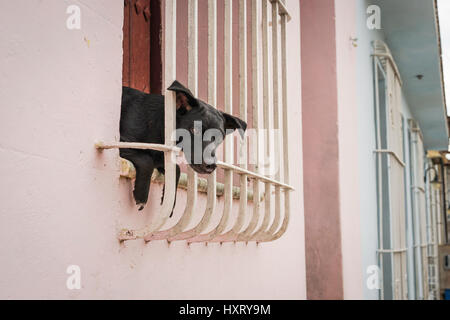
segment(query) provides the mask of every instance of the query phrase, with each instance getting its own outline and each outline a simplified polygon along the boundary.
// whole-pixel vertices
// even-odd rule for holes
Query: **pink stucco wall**
[[[339,161],[338,110],[336,40],[335,17],[335,0],[301,0],[302,91],[303,133],[304,155],[305,219],[307,289],[308,299],[343,299],[340,216]]]
[[[288,26],[288,58],[290,139],[291,181],[296,190],[292,197],[292,216],[287,233],[278,241],[258,246],[241,244],[194,244],[189,247],[183,242],[174,243],[169,247],[165,241],[150,242],[136,241],[119,244],[116,237],[120,228],[143,226],[158,210],[162,186],[152,185],[150,204],[143,213],[138,214],[132,201],[130,181],[118,177],[118,151],[97,152],[93,146],[95,139],[118,140],[121,90],[123,0],[97,0],[59,1],[43,0],[0,1],[1,38],[0,49],[0,195],[0,298],[140,298],[144,299],[185,298],[306,298],[305,276],[301,139],[300,50],[298,39],[300,25],[299,0],[290,0],[286,3],[293,17]],[[66,29],[66,9],[69,4],[79,5],[82,11],[82,30]],[[68,265],[80,265],[82,289],[70,291],[66,287]],[[185,201],[185,193],[180,191],[176,213],[179,217]],[[206,205],[202,196],[197,219]]]
[[[356,52],[358,44],[356,37],[356,2],[352,0],[346,1],[322,0],[301,0],[302,26],[302,46],[303,120],[305,175],[305,225],[306,247],[307,297],[313,299],[362,299],[363,280],[361,254],[361,234],[359,202],[358,139],[358,118],[356,82]]]

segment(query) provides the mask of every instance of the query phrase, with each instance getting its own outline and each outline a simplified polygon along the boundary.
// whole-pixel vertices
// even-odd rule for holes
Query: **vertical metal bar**
[[[198,96],[198,0],[189,0],[188,3],[188,85],[194,96]],[[196,207],[197,199],[197,173],[188,165],[187,174],[188,181],[187,198],[187,202],[184,214],[188,216],[190,220]]]
[[[426,234],[427,238],[427,243],[426,252],[422,251],[423,256],[427,259],[431,254],[432,248],[432,244],[434,240],[433,235],[434,230],[433,225],[433,218],[432,220],[433,212],[433,207],[432,190],[428,179],[426,179],[426,184],[425,184],[427,192],[426,193],[426,210],[427,232]],[[430,292],[431,286],[431,269],[433,269],[434,260],[424,272],[426,272],[428,276],[428,282],[424,284],[424,289],[427,293]]]
[[[273,139],[274,153],[273,159],[271,159],[271,166],[273,170],[276,170],[275,177],[276,180],[280,180],[281,174],[280,175],[281,165],[280,161],[281,149],[281,143],[278,131],[280,127],[279,120],[279,86],[278,49],[278,0],[271,0],[272,22],[272,77],[272,92],[273,114],[273,124],[269,140],[269,144],[271,146],[270,139]],[[271,237],[278,227],[280,222],[281,200],[281,189],[279,186],[275,186],[275,206],[273,222],[269,229],[266,232],[266,226],[260,233],[255,235],[252,239],[258,241],[263,241]],[[271,211],[270,197],[266,197],[266,210]],[[262,222],[265,227],[265,222],[269,225],[269,220],[270,214],[265,214],[266,219]],[[270,191],[270,184],[266,184],[266,195],[268,188]],[[269,123],[268,119],[267,115],[267,123]]]
[[[246,0],[239,0],[239,69],[240,91],[240,118],[247,123],[247,9]],[[225,242],[228,241],[235,241],[244,223],[247,209],[247,175],[241,173],[240,178],[240,195],[238,216],[231,230],[221,235],[216,235],[213,241]],[[247,169],[247,140],[244,136],[239,145],[239,164],[242,168]]]
[[[166,25],[165,34],[165,88],[168,88],[176,79],[176,0],[165,0],[165,27]],[[175,155],[171,152],[165,152],[165,194],[160,215],[156,215],[152,223],[152,232],[158,230],[164,223],[172,212],[175,198],[176,189],[176,166]],[[165,89],[165,144],[171,146],[175,146],[174,135],[176,124],[176,97],[175,93]]]
[[[239,66],[240,70],[239,74],[240,84],[240,118],[247,123],[247,57],[247,3],[246,5],[247,0],[240,0],[239,5],[239,39],[240,49]],[[240,190],[239,213],[237,221],[232,230],[236,236],[239,231],[240,231],[243,225],[246,213],[247,205],[247,192],[248,188],[247,181],[247,175],[240,175]],[[247,169],[248,156],[247,139],[245,136],[239,147],[239,163],[242,168]]]
[[[382,184],[382,153],[377,153],[378,192],[378,205],[379,217],[378,215],[379,223],[379,250],[384,250],[383,231],[383,207]],[[381,119],[380,114],[379,84],[378,69],[378,58],[374,56],[374,64],[375,86],[375,105],[376,127],[376,149],[382,149],[381,140],[381,130],[380,123]],[[380,290],[380,296],[381,300],[384,300],[384,282],[383,280],[384,272],[383,253],[379,252],[379,260],[381,273],[382,283]]]
[[[225,112],[232,114],[233,110],[232,72],[233,68],[232,50],[233,28],[232,29],[233,21],[232,15],[233,11],[233,0],[225,1],[225,30],[224,34],[225,40],[225,96]],[[224,213],[217,229],[216,235],[223,231],[226,225],[232,209],[232,202],[233,172],[230,170],[225,170],[224,197]],[[233,140],[231,135],[225,140],[224,151],[224,159],[226,163],[233,163]]]
[[[273,125],[274,133],[273,131],[274,147],[274,152],[273,167],[276,171],[275,175],[275,179],[279,181],[281,180],[281,175],[282,165],[280,159],[282,152],[282,145],[280,133],[280,120],[279,95],[279,70],[278,63],[279,65],[278,44],[278,32],[279,34],[278,25],[278,0],[272,1],[272,61],[273,97],[272,95],[273,103]],[[279,186],[275,186],[275,212],[273,222],[269,229],[261,239],[264,240],[271,237],[278,228],[280,223],[281,211],[281,189]]]
[[[175,182],[176,178],[175,155],[171,150],[164,153],[165,161],[165,194],[160,214],[156,215],[148,226],[139,230],[122,230],[119,236],[119,240],[130,240],[140,238],[151,239],[153,232],[158,231],[170,215],[172,211],[175,198]],[[176,0],[165,0],[165,75],[164,79],[166,88],[168,88],[176,78]],[[172,139],[176,124],[176,100],[175,93],[166,90],[165,95],[165,143],[169,146],[174,146],[176,142]]]
[[[256,132],[256,137],[254,149],[254,158],[256,161],[255,170],[256,174],[260,172],[261,156],[260,158],[261,150],[261,127],[260,123],[261,113],[260,109],[259,84],[259,50],[260,41],[259,39],[260,31],[259,14],[261,1],[254,1],[252,4],[252,92],[253,114],[253,127]],[[237,236],[237,241],[248,241],[253,232],[257,226],[260,215],[260,184],[259,179],[253,179],[253,212],[252,217],[246,229]]]
[[[413,170],[412,153],[412,144],[413,136],[409,130],[411,129],[407,122],[406,118],[402,117],[403,150],[406,151],[409,147],[409,154],[404,152],[405,158],[405,163],[411,178],[409,186],[406,183],[406,176],[405,179],[406,213],[407,221],[407,242],[406,249],[408,260],[408,299],[412,300],[416,300],[416,285],[414,274],[415,276],[414,245],[413,218],[414,214],[413,209],[414,194],[415,190],[411,187],[416,185],[414,180],[415,178],[415,174]]]
[[[213,106],[216,106],[217,86],[217,1],[210,0],[208,3],[208,103]],[[180,228],[180,231],[172,235],[169,239],[171,241],[180,240],[184,240],[195,237],[205,230],[209,223],[216,206],[216,172],[212,172],[207,179],[207,202],[205,211],[199,223],[193,228],[185,232],[181,232],[188,224],[191,219],[185,221]]]
[[[419,179],[423,179],[418,174],[419,170],[418,165],[418,152],[417,148],[418,138],[418,134],[413,129],[411,133],[413,140],[411,144],[411,158],[413,175],[414,179],[413,184],[415,187],[413,193],[413,210],[414,228],[413,233],[415,234],[414,239],[415,262],[417,271],[417,282],[418,288],[415,290],[418,291],[418,299],[422,300],[424,296],[423,294],[424,290],[423,286],[422,273],[423,268],[422,265],[422,249],[421,244],[425,242],[420,231],[421,231],[419,227],[422,226],[420,219],[421,212],[418,203],[418,195],[420,191],[417,187],[419,184]]]
[[[398,214],[400,214],[393,209],[397,194],[392,194],[397,191],[393,187],[393,179],[395,182],[395,176],[392,180],[393,171],[393,167],[390,155],[388,158],[388,173],[389,199],[390,234],[392,252],[390,253],[393,266],[393,279],[394,299],[399,300],[401,296],[401,273],[398,268],[402,266],[398,262],[398,253],[396,250],[400,248],[398,238],[399,240],[399,230],[400,232]],[[395,97],[396,93],[394,80],[395,76],[394,72],[391,67],[391,64],[387,64],[387,79],[389,96],[388,108],[389,112],[386,112],[386,116],[387,130],[386,134],[387,142],[387,149],[396,151],[394,141],[392,140],[394,131],[392,127],[394,123],[395,109]]]
[[[265,173],[270,175],[270,170],[271,162],[270,164],[271,150],[270,125],[270,111],[269,88],[269,64],[268,31],[268,16],[267,12],[268,8],[268,0],[262,0],[262,46],[263,80],[263,108],[265,145],[264,147],[265,151],[265,159],[264,164],[266,168]],[[262,236],[267,229],[270,221],[271,209],[271,184],[266,182],[265,184],[265,203],[264,216],[261,224],[259,227],[250,238],[249,240],[252,241]]]
[[[447,210],[447,184],[445,171],[445,167],[442,158],[440,161],[440,165],[441,181],[442,181],[441,185],[442,189],[441,193],[442,201],[441,200],[442,210],[441,219],[443,222],[443,238],[441,243],[439,244],[448,244],[449,242],[448,235],[448,231]]]
[[[289,184],[289,141],[288,143],[289,129],[288,122],[289,118],[288,105],[287,96],[288,98],[287,89],[287,35],[286,28],[288,16],[287,13],[281,13],[281,58],[282,102],[282,128],[283,136],[282,134],[283,154],[283,164],[282,166],[284,183]],[[290,218],[290,190],[284,189],[284,218],[280,228],[275,234],[265,239],[265,241],[274,241],[278,239],[286,232]]]
[[[439,273],[440,269],[439,260],[439,245],[443,243],[443,233],[441,209],[442,209],[441,200],[441,193],[439,189],[435,190],[434,189],[436,202],[433,220],[435,221],[434,225],[435,231],[435,238],[433,244],[433,256],[432,254],[433,265],[434,273],[433,271],[434,281],[434,285],[433,287],[436,292],[438,298],[441,292],[437,290],[439,287]],[[435,165],[436,172],[438,175],[439,170]]]
[[[232,101],[232,22],[232,9],[233,1],[231,0],[225,2],[224,37],[225,39],[224,44],[225,56],[224,60],[225,80],[225,112],[231,114],[233,110]],[[233,197],[232,198],[233,178],[233,172],[229,169],[225,169],[224,194],[224,208],[222,216],[219,223],[211,232],[188,239],[188,243],[197,242],[207,242],[212,240],[223,232],[228,222],[229,217],[231,213]],[[232,163],[233,159],[233,140],[232,136],[230,136],[224,140],[224,159],[226,163]]]
[[[198,0],[189,0],[188,5],[188,86],[194,95],[197,96],[198,92]],[[187,201],[185,209],[181,218],[172,228],[154,233],[152,237],[146,240],[155,240],[168,239],[168,240],[181,232],[191,220],[197,203],[197,174],[191,167],[187,167]]]

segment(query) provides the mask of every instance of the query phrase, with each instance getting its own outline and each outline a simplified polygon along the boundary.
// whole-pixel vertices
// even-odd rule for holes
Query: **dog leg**
[[[128,150],[130,151],[121,152],[121,156],[126,159],[132,162],[136,169],[136,177],[134,189],[133,193],[135,201],[139,211],[143,210],[148,200],[149,193],[150,189],[151,178],[154,168],[154,163],[153,159],[150,155],[140,152],[136,150]]]

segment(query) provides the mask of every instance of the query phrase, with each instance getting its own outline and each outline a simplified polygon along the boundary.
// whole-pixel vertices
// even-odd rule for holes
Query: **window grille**
[[[441,203],[441,190],[433,186],[432,180],[440,173],[438,166],[433,164],[428,158],[426,174],[427,206],[426,223],[427,227],[426,229],[427,245],[423,252],[428,266],[427,274],[428,278],[427,287],[429,297],[435,299],[440,296],[439,277],[439,256],[438,249],[441,242],[441,237],[440,230],[441,225],[440,221],[442,204]]]
[[[428,244],[427,233],[427,223],[426,194],[424,178],[425,174],[425,169],[424,159],[425,155],[422,135],[419,126],[414,120],[409,119],[409,128],[411,140],[410,146],[411,162],[411,177],[412,181],[411,189],[413,209],[413,230],[415,265],[416,272],[417,296],[418,299],[428,299],[428,267],[427,248]]]
[[[259,165],[262,161],[261,154],[270,154],[271,147],[275,149],[274,165],[278,165],[278,171],[273,178],[261,170],[258,164],[253,172],[247,168],[248,151],[246,138],[239,142],[239,165],[233,165],[233,137],[226,138],[224,142],[224,161],[217,162],[218,170],[224,170],[225,175],[224,188],[224,209],[219,213],[216,206],[216,172],[210,174],[207,179],[207,204],[199,223],[193,228],[186,230],[196,211],[198,176],[189,166],[187,173],[187,202],[184,212],[179,220],[171,229],[162,229],[172,210],[175,197],[175,162],[172,158],[181,151],[173,144],[172,133],[175,129],[176,108],[174,92],[165,90],[165,145],[120,142],[110,143],[97,142],[97,149],[126,148],[149,149],[163,151],[165,155],[165,194],[160,212],[156,214],[150,224],[138,230],[123,229],[118,236],[120,241],[140,239],[148,241],[165,239],[169,241],[185,240],[189,243],[196,242],[267,242],[277,240],[285,233],[289,223],[290,207],[290,193],[293,189],[289,184],[287,88],[286,39],[286,24],[291,18],[282,0],[252,1],[251,23],[252,33],[252,77],[253,125],[254,129],[280,129],[282,134],[274,138],[257,136],[253,155]],[[247,0],[225,1],[224,24],[225,112],[232,114],[232,84],[232,27],[234,19],[239,19],[240,69],[239,78],[241,90],[239,117],[247,122],[247,8]],[[176,0],[166,0],[163,11],[165,16],[164,43],[165,48],[164,83],[167,89],[176,78]],[[208,104],[216,106],[217,72],[217,1],[208,1]],[[188,26],[189,30],[188,45],[188,87],[196,96],[198,87],[198,0],[188,0]],[[236,221],[230,222],[233,197],[233,173],[240,175],[240,188],[239,211]],[[249,179],[253,181],[253,210],[249,213],[247,199]],[[204,232],[212,222],[213,215],[220,216],[219,222],[209,233]],[[239,17],[233,17],[232,1],[239,1]],[[265,191],[264,202],[265,210],[262,216],[260,198],[263,184]],[[271,46],[269,46],[269,10],[272,15],[272,25]],[[273,126],[269,120],[271,108],[273,112]],[[259,119],[264,116],[264,127]],[[263,92],[258,89],[261,80]],[[228,225],[233,226],[229,231],[225,231]],[[248,226],[244,226],[245,220],[249,220]],[[268,63],[272,56],[272,64]]]
[[[394,60],[387,46],[382,41],[374,41],[374,48],[375,100],[376,135],[376,153],[378,200],[379,232],[379,248],[378,253],[383,281],[381,288],[381,299],[407,299],[406,236],[406,225],[404,183],[404,176],[405,164],[403,160],[403,142],[401,112],[401,92],[402,81]]]

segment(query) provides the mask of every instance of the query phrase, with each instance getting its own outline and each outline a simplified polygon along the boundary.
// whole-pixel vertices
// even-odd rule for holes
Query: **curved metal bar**
[[[257,230],[255,232],[244,239],[246,242],[253,241],[260,238],[264,236],[269,226],[271,213],[270,215],[271,209],[271,184],[267,183],[265,185],[265,190],[266,198],[265,196],[264,215],[263,220],[261,224]]]
[[[208,1],[208,81],[208,101],[210,105],[215,106],[217,98],[217,46],[217,1]],[[192,219],[192,215],[179,223],[170,235],[168,239],[170,241],[185,240],[196,236],[203,232],[208,225],[216,206],[216,171],[208,176],[207,181],[207,202],[205,211],[199,223],[193,228],[184,232],[183,231],[185,227],[189,224]]]
[[[224,38],[224,44],[225,58],[224,56],[225,72],[225,94],[224,92],[225,100],[225,112],[232,114],[233,110],[232,101],[232,34],[232,1],[225,1]],[[232,208],[232,203],[233,171],[226,169],[225,172],[224,208],[222,216],[218,225],[210,232],[206,234],[202,234],[187,240],[189,243],[210,241],[223,232],[227,224]],[[224,140],[224,152],[225,162],[229,163],[233,161],[233,138],[230,136]]]
[[[188,67],[188,86],[194,95],[197,96],[198,92],[198,0],[188,0],[188,19],[189,23],[188,28],[188,52],[189,56]],[[176,225],[169,229],[154,233],[149,237],[144,238],[146,241],[167,239],[172,236],[172,237],[189,223],[196,207],[197,199],[197,174],[191,167],[187,167],[187,171],[188,185],[186,206],[182,216]]]
[[[286,231],[289,224],[290,216],[290,191],[286,190],[285,193],[285,212],[283,222],[280,228],[273,236],[257,240],[257,242],[271,242],[279,239]]]
[[[239,211],[238,216],[231,230],[223,234],[216,235],[213,239],[209,240],[211,242],[234,242],[238,240],[239,233],[244,225],[247,206],[247,198],[243,201],[241,200],[245,198],[241,198],[239,204]],[[247,177],[243,175],[240,177],[241,193],[241,197],[243,196],[243,190],[247,191]]]
[[[211,241],[219,234],[223,232],[226,227],[231,212],[232,206],[232,171],[226,169],[225,174],[225,186],[224,203],[224,207],[222,216],[217,226],[211,231],[205,234],[200,234],[186,240],[188,243],[201,242],[207,242]]]
[[[272,21],[272,75],[273,109],[274,149],[274,163],[276,171],[275,179],[279,181],[281,176],[280,171],[282,170],[280,158],[282,153],[281,148],[281,138],[278,132],[280,128],[279,91],[279,87],[278,46],[278,1],[271,1]],[[281,213],[281,191],[280,187],[275,185],[275,199],[274,216],[273,221],[269,229],[266,231],[270,214],[265,214],[265,218],[259,232],[255,233],[250,239],[250,241],[258,239],[266,239],[270,238],[279,226]],[[271,211],[270,203],[266,206],[266,210]]]
[[[287,17],[287,21],[290,21],[291,19],[291,17],[287,8],[284,3],[285,2],[280,0],[276,0],[274,1],[278,2],[279,8],[280,9],[279,12],[280,15],[285,16]]]
[[[254,1],[252,4],[252,92],[253,114],[253,126],[257,133],[256,140],[255,157],[257,165],[255,167],[256,174],[259,174],[259,166],[261,162],[260,156],[262,149],[260,144],[262,140],[260,136],[260,122],[261,114],[259,106],[260,106],[259,87],[259,55],[260,34],[259,13],[261,6],[261,1]],[[253,181],[253,213],[248,225],[244,230],[237,235],[236,241],[247,241],[249,237],[254,231],[256,228],[260,218],[260,179],[256,178]]]
[[[142,239],[146,239],[150,238],[152,234],[160,228],[165,222],[170,215],[172,211],[175,198],[175,184],[176,176],[175,165],[171,158],[171,153],[167,152],[165,155],[166,161],[165,159],[166,172],[165,179],[166,189],[162,206],[161,214],[155,217],[154,218],[149,225],[141,229],[136,230],[126,229],[121,230],[118,237],[120,241]],[[171,168],[169,170],[166,169]],[[169,167],[172,166],[173,168]]]
[[[239,113],[240,117],[243,121],[247,122],[247,9],[246,0],[239,0],[239,41],[240,49],[239,64],[240,94],[240,109]],[[239,211],[238,216],[231,230],[223,234],[217,235],[212,241],[216,242],[235,241],[244,224],[247,208],[247,202],[248,198],[246,196],[248,188],[246,174],[240,174],[240,192]],[[248,158],[247,155],[247,137],[241,140],[239,151],[239,162],[241,167],[246,170]]]
[[[198,235],[205,230],[208,225],[216,206],[216,188],[211,188],[208,186],[215,184],[216,180],[216,171],[208,176],[207,204],[205,212],[200,222],[193,228],[187,231],[177,233],[169,237],[168,241],[172,242],[173,241],[186,240],[194,237]]]
[[[286,30],[287,17],[286,14],[281,14],[281,48],[282,90],[283,130],[283,162],[284,182],[289,185],[289,154],[288,150],[289,146],[288,139],[288,119],[287,88],[287,77],[286,44],[287,44],[286,37],[287,37]],[[286,231],[289,224],[290,216],[290,190],[285,189],[284,192],[284,217],[283,222],[279,230],[271,236],[264,237],[257,242],[265,242],[274,241],[280,238]],[[275,229],[275,223],[271,226]],[[273,230],[271,228],[268,233]]]
[[[276,232],[280,225],[281,217],[281,190],[279,187],[275,187],[275,213],[274,218],[271,225],[267,231],[261,231],[260,233],[256,233],[247,241],[254,241],[261,242],[265,240],[267,240],[274,236],[275,232]]]
[[[135,230],[125,229],[120,232],[118,237],[120,241],[151,237],[152,233],[160,229],[172,212],[175,199],[176,167],[173,155],[173,151],[166,151],[164,155],[165,159],[165,184],[166,188],[162,206],[161,213],[155,216],[147,227],[139,230]],[[176,0],[165,0],[165,81],[167,89],[176,78]],[[170,147],[174,147],[173,134],[175,128],[176,110],[176,100],[175,93],[166,90],[165,97],[165,143]]]
[[[239,234],[237,236],[236,241],[243,241],[247,242],[250,237],[256,228],[259,220],[260,218],[260,197],[259,199],[260,191],[260,183],[258,179],[254,180],[253,190],[254,196],[258,196],[258,198],[254,198],[253,205],[253,214],[251,219],[246,229]]]
[[[196,175],[189,175],[188,171],[188,180],[187,203],[184,211],[182,216],[178,222],[172,227],[166,230],[153,233],[150,237],[145,238],[146,241],[158,240],[162,240],[166,239],[170,241],[169,239],[172,238],[183,231],[184,228],[188,225],[192,218],[193,213],[196,206],[197,194],[197,182]],[[192,170],[190,167],[188,170]]]
[[[270,118],[269,77],[269,57],[268,34],[268,0],[262,0],[262,41],[263,75],[263,105],[264,127],[268,133],[266,137],[265,152],[266,157],[270,160],[271,149],[272,143],[269,131],[270,125]],[[249,241],[254,238],[263,234],[267,229],[269,225],[271,213],[271,183],[276,180],[270,181],[260,179],[265,182],[265,205],[264,214],[262,222],[258,229],[254,233],[250,233],[245,237],[240,237],[245,241]],[[269,172],[271,167],[269,162]]]

